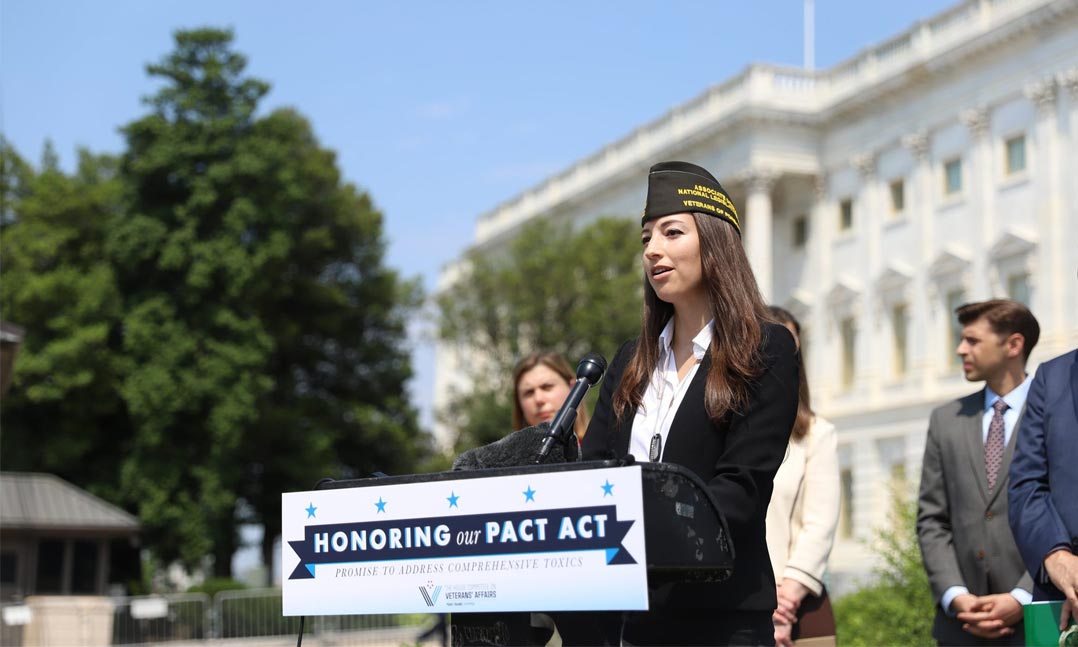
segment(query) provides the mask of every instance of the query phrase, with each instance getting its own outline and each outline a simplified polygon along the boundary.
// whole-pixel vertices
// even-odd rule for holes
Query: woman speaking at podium
[[[612,644],[647,645],[774,645],[772,612],[776,607],[776,586],[766,544],[765,519],[774,477],[784,457],[798,405],[798,360],[794,340],[787,329],[771,321],[742,245],[740,218],[726,191],[706,169],[684,162],[663,162],[650,168],[641,239],[644,276],[643,321],[639,338],[622,345],[612,361],[582,447],[584,460],[634,456],[638,459],[676,463],[696,473],[711,489],[728,523],[737,559],[732,577],[721,583],[671,584],[649,590],[649,611],[627,614],[619,636],[606,637]]]

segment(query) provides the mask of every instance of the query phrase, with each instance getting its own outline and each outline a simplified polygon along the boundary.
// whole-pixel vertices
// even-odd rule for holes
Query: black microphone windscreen
[[[592,352],[584,356],[578,365],[577,370],[576,377],[587,381],[590,386],[596,385],[602,377],[607,367],[606,359],[600,354]]]
[[[534,464],[541,446],[549,431],[549,423],[543,422],[536,426],[529,427],[516,431],[493,443],[466,451],[457,457],[452,466],[452,470],[469,470],[499,467],[524,466]],[[559,463],[576,461],[579,451],[575,434],[565,443],[555,441],[544,463]]]

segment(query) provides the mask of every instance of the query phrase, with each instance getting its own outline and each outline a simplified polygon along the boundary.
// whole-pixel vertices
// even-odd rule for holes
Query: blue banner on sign
[[[305,539],[287,542],[301,560],[290,576],[289,580],[314,578],[316,565],[426,558],[441,558],[571,551],[604,550],[608,564],[636,564],[635,560],[621,544],[635,520],[618,521],[616,506],[610,505],[542,510],[356,523],[313,525],[304,526]]]

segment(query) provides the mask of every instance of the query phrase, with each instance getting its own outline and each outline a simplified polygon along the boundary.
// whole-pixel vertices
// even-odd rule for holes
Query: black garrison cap
[[[730,223],[741,236],[741,228],[737,212],[730,197],[713,175],[701,167],[687,162],[669,161],[653,165],[649,171],[647,196],[641,224],[655,218],[677,213],[699,212],[720,218]]]

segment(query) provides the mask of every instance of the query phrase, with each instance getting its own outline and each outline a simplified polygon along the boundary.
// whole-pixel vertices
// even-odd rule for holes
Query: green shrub
[[[935,606],[922,561],[916,534],[916,502],[903,494],[902,488],[895,486],[892,497],[894,513],[890,527],[876,531],[874,551],[881,562],[875,573],[876,577],[872,585],[834,601],[838,644],[842,646],[910,646],[935,645],[931,632]]]
[[[218,593],[222,591],[238,590],[247,589],[246,585],[236,580],[228,578],[208,578],[200,584],[191,587],[186,591],[189,593],[205,593],[212,599]]]

